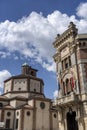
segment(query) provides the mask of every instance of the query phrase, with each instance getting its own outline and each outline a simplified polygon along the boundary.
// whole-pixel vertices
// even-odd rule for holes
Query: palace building
[[[67,30],[62,34],[58,34],[53,44],[53,45],[56,50],[56,52],[54,56],[53,57],[56,64],[57,77],[59,86],[59,94],[57,99],[56,100],[56,107],[58,110],[58,130],[87,130],[87,34],[78,34],[78,30],[72,21],[71,23],[70,21],[70,25],[69,25]]]
[[[59,130],[57,129],[58,124],[57,119],[58,121],[57,109],[56,111],[52,105],[52,101],[44,96],[44,84],[43,80],[37,77],[37,70],[31,67],[27,64],[23,64],[22,67],[22,73],[19,75],[10,77],[10,78],[4,81],[4,92],[0,97],[0,130],[4,129],[9,130]]]

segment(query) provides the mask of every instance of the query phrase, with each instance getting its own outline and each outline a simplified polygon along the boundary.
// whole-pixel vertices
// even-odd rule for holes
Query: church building
[[[40,78],[37,77],[37,70],[33,68],[26,63],[22,65],[21,71],[20,75],[13,76],[4,81],[4,92],[0,97],[0,130],[54,130],[87,130],[87,34],[78,34],[78,30],[73,22],[70,22],[68,28],[65,32],[60,35],[61,34],[58,34],[53,44],[54,47],[56,51],[54,56],[53,57],[56,64],[56,68],[58,85],[58,97],[54,103],[49,99],[45,97],[44,92],[44,81]]]
[[[53,57],[56,64],[56,68],[58,84],[58,97],[56,100],[56,107],[58,111],[58,130],[87,130],[87,34],[78,34],[78,30],[72,21],[70,23],[67,30],[63,33],[60,35],[59,33],[57,36],[53,44],[53,45],[56,50],[56,52],[54,56]]]
[[[4,92],[0,97],[0,130],[4,129],[9,130],[58,130],[58,124],[57,120],[58,120],[57,112],[52,105],[52,101],[44,96],[44,84],[43,80],[37,77],[37,70],[33,68],[27,64],[23,64],[22,67],[22,73],[19,75],[10,77],[10,78],[4,81]]]

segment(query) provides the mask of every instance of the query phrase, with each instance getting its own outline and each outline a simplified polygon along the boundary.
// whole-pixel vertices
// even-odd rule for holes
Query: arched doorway
[[[78,130],[78,125],[76,119],[76,112],[74,110],[73,112],[71,108],[69,108],[69,112],[67,114],[67,130]]]

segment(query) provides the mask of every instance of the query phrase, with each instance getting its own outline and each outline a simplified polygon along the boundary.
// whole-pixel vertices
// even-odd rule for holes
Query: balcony
[[[67,105],[72,104],[76,102],[76,103],[80,101],[80,99],[79,95],[76,94],[72,92],[73,93],[71,93],[68,95],[64,96],[60,98],[57,98],[56,103],[56,105],[60,105],[59,106],[63,105]]]

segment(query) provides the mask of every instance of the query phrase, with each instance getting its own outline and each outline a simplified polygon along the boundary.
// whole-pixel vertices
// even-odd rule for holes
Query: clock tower
[[[70,22],[70,23],[67,30],[62,34],[60,35],[58,34],[53,44],[56,51],[55,55],[53,57],[56,64],[57,80],[58,80],[59,88],[59,94],[57,100],[57,106],[59,111],[58,112],[58,123],[59,129],[66,130],[86,130],[87,128],[86,124],[87,124],[87,83],[87,34],[78,34],[78,30],[73,22]]]

